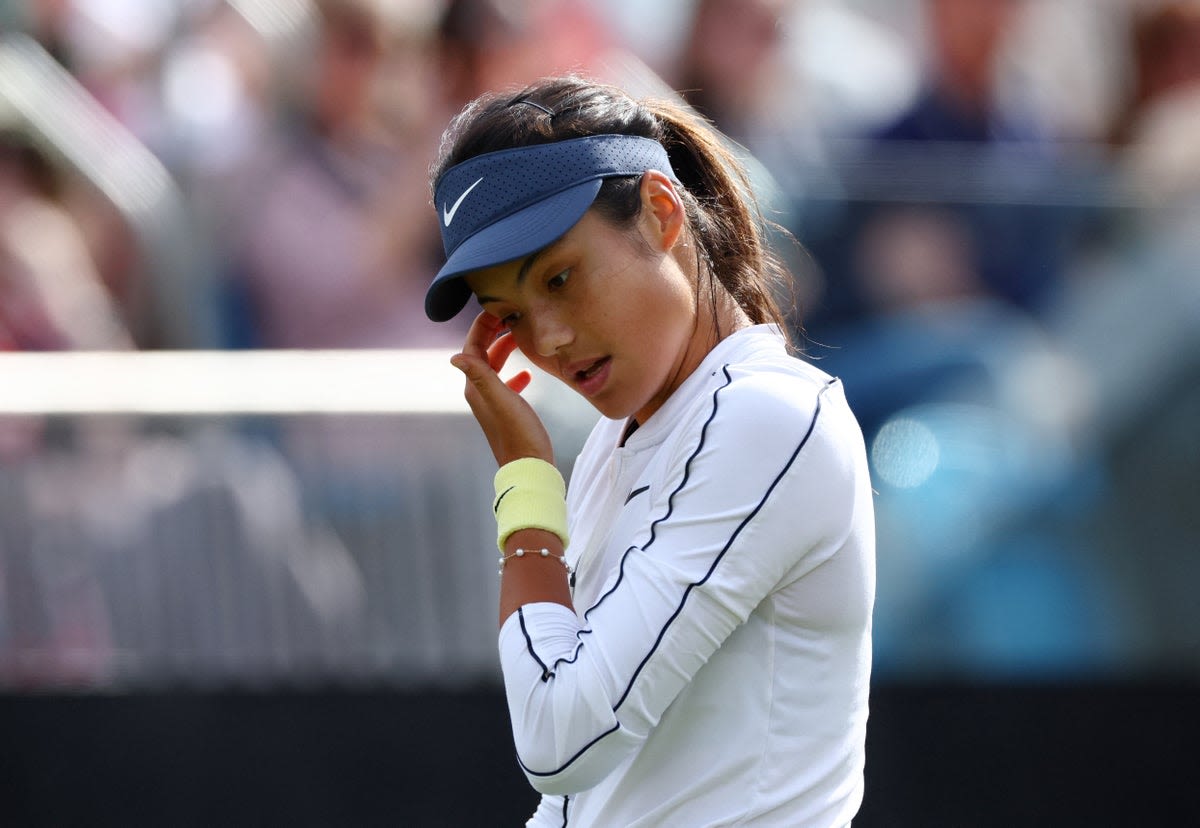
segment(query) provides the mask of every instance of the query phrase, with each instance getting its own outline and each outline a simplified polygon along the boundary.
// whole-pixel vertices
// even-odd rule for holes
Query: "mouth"
[[[591,396],[598,392],[607,379],[611,362],[611,357],[605,356],[594,361],[574,371],[570,375],[576,387],[586,396]]]
[[[609,361],[610,357],[602,357],[581,369],[574,371],[574,379],[579,382],[584,381],[589,378],[596,375],[604,366]]]

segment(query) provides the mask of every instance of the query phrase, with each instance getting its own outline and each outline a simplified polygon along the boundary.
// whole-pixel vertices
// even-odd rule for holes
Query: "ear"
[[[640,184],[642,206],[640,222],[642,231],[654,248],[666,253],[674,248],[681,240],[686,221],[686,215],[682,201],[674,184],[665,174],[656,170],[648,170],[643,174]]]

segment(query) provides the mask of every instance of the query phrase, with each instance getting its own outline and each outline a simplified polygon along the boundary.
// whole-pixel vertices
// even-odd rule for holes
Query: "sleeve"
[[[532,785],[543,793],[566,794],[596,785],[645,740],[669,704],[728,636],[778,585],[803,575],[835,550],[847,531],[854,487],[854,463],[844,446],[845,428],[822,428],[822,396],[806,393],[800,405],[767,377],[724,387],[715,393],[694,438],[673,459],[667,486],[654,496],[648,526],[638,533],[598,601],[582,615],[556,604],[528,604],[507,619],[500,632],[501,661],[519,761]]]
[[[534,813],[526,823],[524,828],[561,828],[567,824],[566,801],[565,797],[553,795],[542,795],[537,808]]]

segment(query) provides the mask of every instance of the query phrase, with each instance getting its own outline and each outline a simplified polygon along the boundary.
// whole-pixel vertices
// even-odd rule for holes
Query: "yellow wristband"
[[[551,532],[560,538],[565,549],[568,542],[565,495],[566,489],[564,481],[556,466],[537,458],[522,458],[505,464],[497,472],[494,479],[495,495],[493,505],[498,531],[497,543],[502,554],[507,538],[520,529],[535,528]]]

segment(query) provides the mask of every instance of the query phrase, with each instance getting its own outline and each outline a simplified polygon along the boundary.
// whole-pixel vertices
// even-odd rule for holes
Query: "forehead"
[[[523,268],[528,268],[539,255],[540,251],[532,256],[470,272],[463,277],[466,284],[481,303],[495,300],[515,289],[518,284],[518,276]]]
[[[589,210],[567,233],[546,247],[528,256],[471,272],[464,276],[464,280],[475,295],[481,299],[492,298],[511,292],[519,286],[538,263],[553,259],[556,254],[580,248],[591,241],[603,222],[595,216],[594,212]]]

